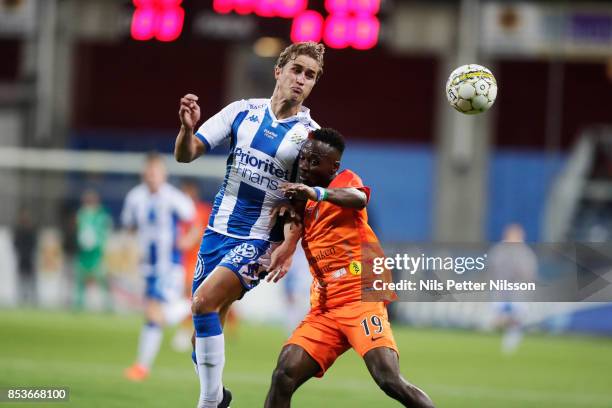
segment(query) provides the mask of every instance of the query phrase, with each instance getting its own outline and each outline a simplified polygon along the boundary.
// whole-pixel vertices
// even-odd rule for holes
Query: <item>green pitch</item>
[[[566,407],[587,408],[612,407],[612,341],[608,339],[569,337],[528,336],[516,355],[506,358],[499,353],[499,335],[466,332],[404,328],[395,326],[395,334],[401,353],[401,365],[404,376],[428,392],[439,407],[522,407]],[[165,340],[150,379],[140,384],[128,383],[122,376],[122,370],[133,362],[141,320],[135,316],[76,314],[57,312],[0,310],[0,389],[12,386],[69,386],[71,394],[69,403],[0,403],[0,407],[138,407],[195,407],[199,388],[189,355],[173,352],[168,345],[171,332],[166,332]],[[232,408],[257,408],[262,406],[279,350],[284,339],[283,330],[273,327],[260,327],[243,324],[234,337],[227,339],[227,359],[224,380],[235,396]],[[354,352],[350,351],[340,358],[322,380],[312,380],[296,392],[293,407],[324,407],[395,407],[400,405],[385,397],[370,378],[364,365]]]

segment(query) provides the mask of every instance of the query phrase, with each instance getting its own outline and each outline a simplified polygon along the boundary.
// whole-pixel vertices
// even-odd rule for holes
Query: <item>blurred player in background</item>
[[[518,224],[509,224],[504,229],[502,242],[496,245],[490,250],[488,258],[488,271],[491,275],[491,279],[504,279],[514,282],[533,282],[537,277],[537,269],[538,265],[536,253],[525,243],[525,232],[522,226]],[[524,336],[524,323],[528,305],[524,302],[514,302],[506,301],[493,304],[495,316],[494,326],[503,331],[501,349],[504,354],[512,354],[519,348]]]
[[[298,214],[303,214],[303,234],[300,228],[293,228],[282,244],[275,250],[267,279],[277,281],[285,271],[276,268],[293,254],[300,235],[313,278],[311,289],[311,310],[287,342],[280,354],[265,404],[267,408],[289,407],[292,395],[300,385],[314,376],[321,377],[340,355],[352,347],[361,356],[374,380],[387,395],[410,407],[433,407],[433,403],[425,393],[405,380],[400,373],[398,351],[391,329],[385,303],[381,301],[362,302],[361,262],[368,257],[363,248],[379,247],[377,238],[367,222],[366,206],[370,197],[370,191],[356,174],[347,169],[337,174],[345,145],[343,137],[333,129],[320,129],[311,133],[299,156],[300,180],[305,184],[289,183],[283,185],[282,189],[288,198],[302,200],[303,209],[298,209]]]
[[[195,209],[192,200],[178,189],[167,183],[167,172],[162,157],[152,153],[147,157],[143,174],[143,183],[133,188],[126,197],[121,217],[123,226],[136,232],[141,254],[140,266],[145,280],[145,324],[141,332],[136,363],[125,371],[126,378],[135,381],[140,381],[147,378],[160,346],[165,325],[175,325],[189,315],[189,303],[184,296],[184,271],[182,266],[177,234],[179,221],[192,221],[195,216]]]
[[[318,127],[303,104],[322,73],[324,45],[311,42],[292,44],[281,53],[274,69],[276,83],[271,99],[252,99],[233,102],[209,119],[196,131],[200,115],[197,96],[189,93],[181,99],[179,114],[181,126],[175,145],[175,158],[180,162],[190,162],[224,142],[229,142],[230,148],[225,179],[215,199],[209,223],[200,248],[198,266],[194,277],[192,309],[195,329],[195,354],[201,389],[198,407],[211,408],[228,406],[232,395],[222,387],[222,374],[225,361],[225,346],[223,328],[225,315],[231,304],[259,282],[258,261],[269,251],[271,242],[282,240],[282,227],[274,230],[272,211],[284,198],[279,189],[280,183],[296,178],[298,152],[309,131]]]
[[[105,310],[112,310],[112,305],[108,282],[104,265],[104,253],[108,237],[112,227],[112,219],[107,211],[100,204],[99,196],[96,191],[89,189],[82,194],[81,200],[82,204],[76,214],[76,236],[77,246],[75,298],[75,308],[80,311],[84,306],[84,300],[87,282],[93,278],[104,293]]]
[[[182,259],[185,275],[185,297],[190,300],[191,298],[191,286],[198,257],[197,256],[202,235],[206,229],[212,208],[210,203],[201,199],[200,197],[198,184],[193,180],[184,180],[181,184],[181,191],[191,198],[196,210],[195,217],[192,222],[182,222],[180,225],[180,235],[178,243],[178,247],[182,252]],[[181,323],[172,341],[173,348],[177,351],[186,351],[190,350],[192,346],[191,341],[193,330],[192,318],[189,314]]]
[[[13,235],[13,243],[17,257],[17,263],[19,278],[19,289],[20,297],[19,302],[25,304],[29,304],[33,306],[37,305],[37,294],[36,275],[34,266],[35,264],[35,252],[37,244],[37,231],[34,225],[31,214],[27,208],[21,208],[18,215],[17,222],[14,228]]]

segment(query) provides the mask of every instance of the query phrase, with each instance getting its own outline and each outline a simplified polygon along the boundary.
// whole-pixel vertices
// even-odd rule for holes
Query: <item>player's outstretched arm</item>
[[[344,188],[333,188],[311,187],[298,183],[284,183],[281,188],[287,198],[308,199],[315,201],[327,201],[339,206],[350,208],[361,209],[367,205],[367,195],[362,191],[354,187]]]
[[[340,188],[324,189],[327,195],[325,200],[339,206],[358,209],[362,209],[366,207],[367,203],[367,195],[362,191],[353,187],[347,188]]]
[[[175,159],[179,162],[187,163],[194,160],[205,152],[205,145],[195,136],[194,131],[195,127],[200,119],[200,108],[197,103],[198,97],[193,94],[186,94],[180,101],[179,117],[181,122],[181,127],[176,139],[174,153]]]

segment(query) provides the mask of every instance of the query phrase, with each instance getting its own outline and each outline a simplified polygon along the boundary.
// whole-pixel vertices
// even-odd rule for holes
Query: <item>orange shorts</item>
[[[394,350],[399,354],[392,332],[387,313],[387,309],[383,302],[365,302],[357,301],[338,307],[332,308],[324,312],[317,310],[309,312],[286,343],[301,346],[319,365],[322,369],[316,376],[321,377],[340,355],[351,347],[362,357],[370,350],[380,347],[388,347]]]

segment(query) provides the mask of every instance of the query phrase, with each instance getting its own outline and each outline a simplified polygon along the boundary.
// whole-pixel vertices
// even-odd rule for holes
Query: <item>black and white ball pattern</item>
[[[498,90],[496,80],[491,71],[483,66],[475,64],[468,64],[455,69],[450,75],[446,84],[446,95],[449,102],[453,108],[462,113],[467,114],[475,114],[483,112],[489,109],[493,104],[496,98]]]

